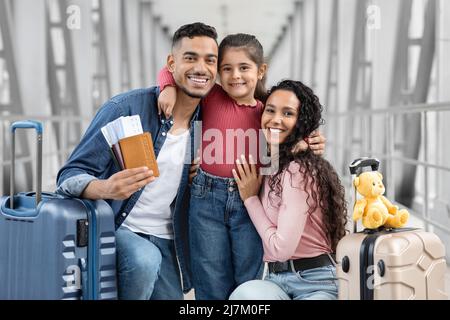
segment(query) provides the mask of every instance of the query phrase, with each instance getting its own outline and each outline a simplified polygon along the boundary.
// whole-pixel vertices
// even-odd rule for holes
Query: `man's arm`
[[[104,199],[121,200],[128,199],[130,196],[156,179],[153,175],[152,171],[145,167],[140,168],[125,170],[115,174],[106,180],[94,180],[89,183],[81,195],[82,198],[94,200]]]

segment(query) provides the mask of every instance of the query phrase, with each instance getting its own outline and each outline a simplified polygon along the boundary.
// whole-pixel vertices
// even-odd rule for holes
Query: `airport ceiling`
[[[282,33],[282,28],[288,23],[288,16],[294,12],[295,0],[153,0],[154,15],[161,17],[162,26],[168,27],[170,35],[180,26],[184,24],[199,21],[214,26],[218,32],[220,41],[225,35],[241,32],[255,35],[262,44],[267,55],[273,48],[277,39]]]

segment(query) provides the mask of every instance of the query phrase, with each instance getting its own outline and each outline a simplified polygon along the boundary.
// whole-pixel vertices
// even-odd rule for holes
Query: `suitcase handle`
[[[43,128],[41,123],[36,121],[28,120],[26,121],[20,121],[16,122],[11,125],[11,129],[12,133],[15,133],[16,129],[35,129],[39,135],[43,133]]]
[[[366,167],[371,167],[372,171],[378,171],[379,165],[380,164],[379,160],[375,158],[370,158],[365,157],[354,160],[349,167],[351,175],[359,175],[362,173],[362,169]]]
[[[37,185],[36,198],[36,206],[39,204],[42,198],[42,141],[43,127],[41,123],[36,121],[26,120],[28,121],[19,121],[12,124],[11,127],[12,141],[11,146],[12,150],[11,161],[10,193],[10,208],[14,210],[14,196],[15,190],[14,186],[15,174],[15,133],[17,129],[35,129],[37,133],[37,161],[36,166],[37,180],[36,187]]]

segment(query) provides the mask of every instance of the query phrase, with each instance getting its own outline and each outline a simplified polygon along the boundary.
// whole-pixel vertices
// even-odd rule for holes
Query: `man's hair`
[[[186,37],[193,38],[199,36],[203,36],[211,38],[217,43],[218,36],[216,31],[214,27],[209,26],[199,22],[195,22],[197,23],[188,24],[181,26],[175,33],[172,40],[172,48],[174,48],[182,39]]]

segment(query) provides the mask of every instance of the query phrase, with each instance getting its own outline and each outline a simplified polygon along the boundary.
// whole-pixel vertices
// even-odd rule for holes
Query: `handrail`
[[[359,117],[376,115],[397,114],[406,114],[426,112],[441,112],[450,111],[450,102],[438,102],[440,103],[422,104],[413,104],[405,105],[393,106],[389,108],[379,109],[369,109],[365,110],[357,109],[353,111],[347,112],[327,113],[327,117],[346,117],[353,116],[351,117],[361,116]]]
[[[402,162],[409,164],[418,166],[422,166],[428,168],[450,172],[450,167],[447,167],[414,159],[409,158],[407,157],[389,156],[380,152],[374,151],[372,150],[362,149],[360,154],[369,154],[372,156],[376,157],[380,160],[392,160]],[[351,151],[353,149],[343,144],[335,143],[332,141],[327,141],[327,146],[339,147],[342,150],[346,150]]]
[[[42,121],[49,121],[53,122],[58,121],[81,122],[85,121],[88,122],[92,121],[92,118],[86,117],[68,115],[58,116],[54,116],[32,115],[7,115],[1,114],[0,117],[0,122],[4,122],[17,121],[24,120],[32,118],[33,120]]]

